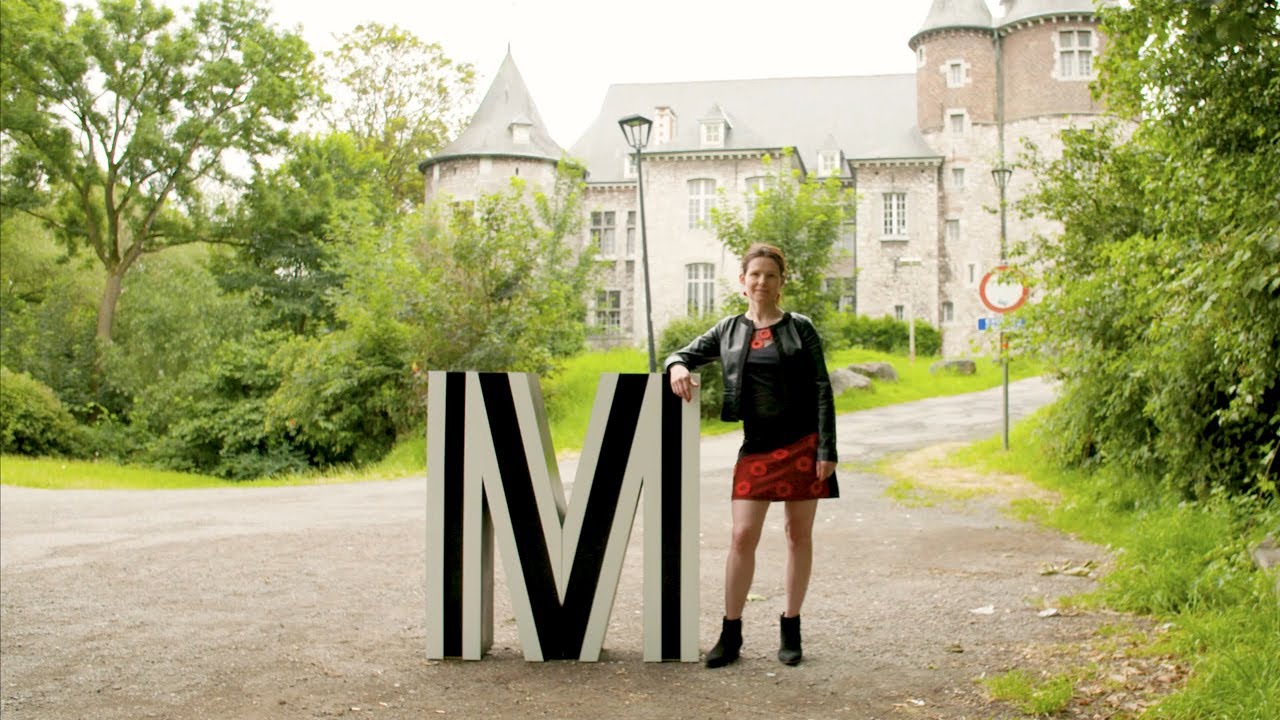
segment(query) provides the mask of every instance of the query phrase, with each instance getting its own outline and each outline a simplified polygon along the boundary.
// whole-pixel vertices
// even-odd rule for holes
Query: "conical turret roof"
[[[913,44],[917,36],[931,31],[943,29],[970,28],[992,29],[992,16],[985,0],[933,0],[930,11],[924,23],[912,39]]]
[[[1114,0],[1102,0],[1098,3],[1093,0],[1001,0],[1005,11],[999,22],[999,26],[1003,26],[1038,17],[1068,14],[1093,14],[1098,6],[1109,6],[1117,4]]]
[[[551,138],[511,54],[509,49],[490,87],[465,130],[438,153],[419,164],[421,170],[445,159],[469,156],[506,156],[527,157],[558,162],[564,153],[563,149]],[[527,127],[527,134],[513,131],[512,125]]]

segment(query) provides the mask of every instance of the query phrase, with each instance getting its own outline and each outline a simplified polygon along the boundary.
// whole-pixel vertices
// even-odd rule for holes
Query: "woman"
[[[705,660],[708,668],[722,667],[738,660],[742,643],[742,615],[755,568],[755,552],[771,502],[784,502],[788,554],[785,574],[786,607],[781,619],[779,661],[791,666],[800,662],[802,655],[799,613],[808,585],[812,562],[812,533],[818,498],[837,498],[835,421],[833,397],[819,337],[809,318],[779,308],[786,267],[782,251],[772,245],[758,244],[749,248],[742,260],[740,280],[750,305],[744,314],[728,317],[664,361],[673,392],[689,402],[695,385],[691,370],[720,359],[724,377],[723,420],[744,422],[744,440],[735,469],[732,506],[733,533],[726,564],[725,611],[720,638]]]

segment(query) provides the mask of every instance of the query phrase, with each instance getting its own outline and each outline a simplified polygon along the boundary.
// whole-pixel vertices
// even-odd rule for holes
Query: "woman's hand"
[[[693,392],[693,388],[698,387],[699,383],[693,378],[688,368],[681,364],[677,363],[670,366],[669,370],[670,380],[670,386],[673,393],[682,398],[687,402],[691,401]]]
[[[816,464],[816,473],[819,480],[824,480],[830,477],[835,471],[837,463],[832,461],[823,461],[819,460]]]

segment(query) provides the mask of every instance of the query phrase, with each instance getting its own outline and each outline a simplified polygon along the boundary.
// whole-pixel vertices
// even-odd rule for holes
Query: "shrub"
[[[0,452],[28,455],[74,454],[78,448],[79,430],[72,416],[50,388],[24,373],[15,373],[0,366]]]
[[[857,347],[891,353],[906,353],[910,344],[910,326],[908,322],[896,320],[888,316],[877,318],[849,313],[841,313],[828,316],[822,328],[824,341],[828,351]],[[931,356],[939,355],[941,351],[941,335],[937,328],[918,319],[915,323],[916,355]]]
[[[659,338],[657,350],[658,362],[660,366],[665,357],[688,344],[714,325],[720,318],[712,316],[682,318],[670,322],[662,332]],[[702,417],[711,418],[718,418],[723,400],[724,392],[723,378],[719,362],[703,366],[695,371],[700,374],[700,412]]]

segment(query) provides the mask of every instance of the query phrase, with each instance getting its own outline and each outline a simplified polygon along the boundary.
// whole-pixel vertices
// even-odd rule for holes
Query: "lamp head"
[[[998,187],[1002,190],[1007,188],[1013,169],[1002,163],[993,168],[991,171],[992,176]]]
[[[637,113],[620,119],[618,123],[628,144],[638,152],[648,145],[653,122],[648,118]]]

